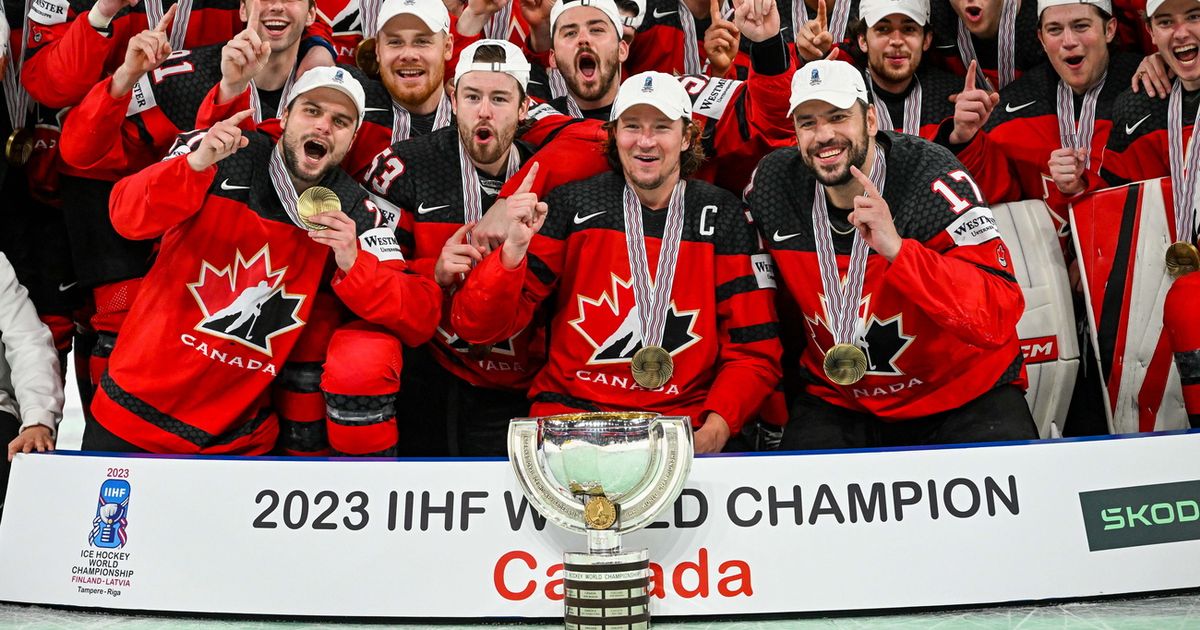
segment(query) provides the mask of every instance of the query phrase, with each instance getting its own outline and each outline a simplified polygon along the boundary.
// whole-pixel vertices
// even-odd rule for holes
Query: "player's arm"
[[[207,130],[190,132],[180,136],[167,159],[120,180],[115,185],[109,201],[109,214],[114,228],[120,235],[132,240],[143,240],[160,236],[172,227],[186,220],[201,209],[217,172],[217,163],[247,145],[249,140],[243,136],[237,126],[241,119],[251,114],[247,109]]]
[[[437,258],[415,258],[415,235],[418,228],[415,218],[415,210],[419,203],[415,201],[414,179],[420,175],[414,174],[400,151],[400,142],[387,147],[375,156],[361,183],[371,193],[380,197],[379,206],[392,222],[395,228],[395,237],[406,260],[409,271],[433,279]],[[413,165],[419,169],[422,165]]]
[[[993,140],[987,131],[980,130],[965,146],[952,145],[951,149],[955,152],[955,156],[975,179],[980,188],[984,198],[996,203],[1020,200],[1022,196],[1018,178],[1013,176],[1015,170],[1002,146]]]
[[[903,238],[899,248],[885,272],[885,283],[923,311],[946,331],[966,343],[985,348],[999,347],[1011,340],[1024,309],[1023,294],[1013,274],[1013,260],[1002,240],[991,211],[970,176],[963,169],[953,169],[927,183],[921,202],[911,206],[915,212],[929,212],[943,227],[924,242],[911,238]]]
[[[705,401],[705,413],[715,412],[725,420],[732,434],[737,434],[746,420],[753,416],[776,387],[782,375],[780,363],[782,349],[778,334],[778,321],[774,305],[775,281],[769,254],[757,252],[757,238],[739,206],[731,205],[719,209],[713,218],[717,226],[715,274],[718,339],[719,346],[716,375]]]
[[[453,297],[451,311],[452,325],[461,338],[471,343],[488,344],[510,338],[530,323],[537,308],[552,292],[562,271],[566,248],[566,233],[561,221],[546,223],[548,206],[562,198],[552,193],[547,202],[539,202],[536,196],[526,190],[509,199],[507,207],[510,230],[502,246],[495,249],[468,274],[464,283]]]
[[[110,24],[111,17],[101,19],[98,5],[89,11],[67,17],[71,4],[66,0],[51,0],[43,9],[32,11],[30,27],[26,34],[26,57],[21,77],[24,87],[37,102],[52,108],[68,107],[79,103],[90,88],[105,75],[105,62],[117,47]],[[93,25],[93,21],[103,23],[103,28]]]

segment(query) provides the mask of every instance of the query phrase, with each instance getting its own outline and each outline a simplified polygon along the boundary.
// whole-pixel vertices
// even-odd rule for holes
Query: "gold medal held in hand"
[[[5,153],[8,163],[13,166],[23,166],[28,163],[31,158],[34,147],[34,139],[33,132],[26,128],[16,128],[9,136],[7,140]]]
[[[1172,243],[1166,253],[1166,268],[1169,275],[1175,279],[1194,271],[1200,270],[1200,252],[1194,244],[1183,241]]]
[[[825,355],[823,363],[824,371],[830,380],[839,385],[849,385],[857,382],[862,379],[866,372],[867,360],[865,353],[854,344],[835,344]]]
[[[309,221],[314,215],[326,212],[341,211],[341,205],[338,196],[330,189],[319,186],[312,186],[299,195],[297,202],[297,209],[301,221],[309,230],[324,230],[328,227]]]
[[[673,361],[671,356],[664,348],[657,346],[647,346],[638,350],[634,355],[631,362],[631,371],[635,382],[642,387],[651,390],[661,387],[668,382],[673,374]]]
[[[616,509],[614,504],[606,497],[602,495],[589,498],[586,503],[584,509],[584,516],[588,529],[604,530],[612,527],[616,520]]]

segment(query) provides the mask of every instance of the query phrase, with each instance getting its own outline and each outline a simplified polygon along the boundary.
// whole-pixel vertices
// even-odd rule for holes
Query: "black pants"
[[[507,456],[507,427],[511,419],[528,416],[530,403],[523,392],[477,387],[462,380],[445,369],[433,359],[428,348],[405,348],[401,388],[396,404],[396,414],[399,432],[398,453],[402,456],[440,457],[445,456]]]
[[[80,450],[85,451],[139,453],[146,453],[147,451],[128,442],[110,432],[98,422],[92,418],[85,418],[85,423]]]
[[[0,410],[0,440],[4,447],[4,454],[0,462],[0,508],[2,510],[6,495],[11,465],[7,457],[7,446],[20,432],[20,422],[14,415]]]
[[[985,393],[962,407],[923,418],[893,422],[885,422],[870,414],[843,409],[808,394],[802,395],[792,404],[789,421],[783,433],[780,450],[846,449],[1003,441],[1037,439],[1039,435],[1022,391],[1014,385],[1005,385]]]

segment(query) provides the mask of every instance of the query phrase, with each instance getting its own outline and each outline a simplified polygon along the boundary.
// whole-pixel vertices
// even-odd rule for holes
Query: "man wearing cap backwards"
[[[1025,374],[1015,326],[1023,311],[1023,297],[1012,272],[1010,255],[974,182],[946,150],[915,136],[878,131],[878,119],[860,74],[846,63],[819,60],[806,65],[793,79],[791,102],[798,146],[773,152],[760,163],[747,195],[753,219],[779,270],[778,274],[802,313],[807,342],[799,361],[810,385],[795,402],[780,449],[843,448],[1037,438],[1037,431],[1024,398]]]
[[[531,379],[544,361],[545,338],[537,324],[487,346],[472,346],[459,338],[450,324],[442,319],[432,342],[415,351],[404,352],[390,322],[403,320],[407,306],[401,301],[385,304],[400,310],[341,328],[330,343],[322,384],[329,412],[329,438],[334,450],[349,454],[399,453],[417,455],[502,456],[506,451],[507,424],[511,418],[527,415],[529,406],[525,396]],[[381,196],[400,220],[395,233],[413,272],[432,280],[448,293],[454,291],[463,276],[482,257],[471,238],[471,229],[494,200],[503,182],[514,174],[532,151],[514,140],[518,125],[525,117],[529,64],[519,48],[504,40],[481,40],[464,49],[455,72],[452,92],[456,125],[389,146],[379,155],[366,179],[371,190]],[[387,296],[385,285],[374,286],[366,277],[357,290],[367,295]],[[508,203],[511,211],[537,201],[533,194],[516,194]],[[357,424],[347,428],[348,418]]]
[[[938,124],[955,114],[951,96],[961,91],[963,79],[925,62],[925,55],[934,39],[929,24],[929,0],[862,0],[859,10],[862,20],[855,26],[857,46],[866,56],[867,85],[873,97],[881,128],[917,135],[931,139],[937,134]]]
[[[632,76],[623,83],[614,103],[607,150],[612,171],[558,187],[540,204],[509,204],[510,231],[505,242],[477,265],[453,299],[451,321],[461,338],[476,344],[496,343],[529,325],[544,304],[550,311],[550,347],[546,366],[536,375],[530,393],[533,415],[586,411],[643,410],[692,418],[697,453],[719,452],[774,389],[780,377],[772,276],[738,200],[731,193],[687,177],[696,168],[698,129],[691,120],[692,104],[681,84],[668,74],[650,72]]]
[[[113,225],[125,238],[162,238],[158,263],[149,271],[91,408],[95,419],[86,424],[83,443],[90,450],[178,453],[266,454],[274,444],[280,428],[268,400],[268,389],[311,315],[313,298],[331,266],[336,262],[335,289],[346,305],[361,317],[373,316],[379,307],[375,300],[340,290],[362,275],[378,276],[380,266],[392,269],[391,301],[404,303],[412,343],[431,335],[441,294],[434,283],[408,273],[389,230],[378,228],[381,216],[363,191],[337,167],[361,122],[364,98],[361,87],[341,68],[315,68],[297,80],[282,118],[283,136],[277,145],[260,133],[243,135],[236,125],[253,112],[246,110],[210,129],[183,134],[169,158],[117,183],[110,201]],[[311,215],[312,206],[296,197],[304,193],[333,192],[343,209]]]
[[[1174,221],[1170,227],[1175,242],[1194,246],[1198,244],[1195,216],[1195,195],[1198,153],[1193,142],[1194,125],[1200,109],[1200,0],[1151,0],[1146,5],[1147,27],[1161,57],[1175,77],[1169,99],[1164,100],[1148,95],[1146,91],[1122,93],[1114,106],[1113,131],[1108,140],[1101,176],[1108,185],[1171,176]],[[1196,322],[1194,307],[1200,297],[1200,273],[1193,271],[1175,279],[1165,301],[1163,319],[1184,391],[1184,399],[1192,426],[1200,426],[1200,329]]]

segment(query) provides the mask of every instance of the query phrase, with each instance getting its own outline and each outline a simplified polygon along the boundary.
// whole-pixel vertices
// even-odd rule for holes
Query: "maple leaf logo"
[[[193,329],[203,333],[236,342],[272,357],[271,338],[304,325],[298,315],[305,296],[287,293],[283,278],[288,268],[272,269],[269,248],[265,245],[248,260],[237,250],[234,264],[218,269],[206,261],[202,262],[199,281],[187,285],[204,316]]]
[[[595,349],[588,364],[628,363],[643,344],[640,319],[636,308],[631,280],[623,280],[615,274],[611,274],[611,292],[606,291],[594,299],[578,294],[576,307],[580,317],[568,322]],[[674,355],[700,341],[702,337],[693,331],[699,310],[680,311],[673,300],[668,308],[662,343],[662,347]]]
[[[903,328],[902,313],[898,313],[893,317],[882,319],[873,313],[866,318],[862,347],[867,356],[868,368],[866,374],[884,376],[899,376],[905,373],[896,366],[896,362],[915,339],[915,335],[905,335]],[[825,294],[820,294],[822,312],[812,317],[805,315],[815,347],[824,352],[821,342],[826,341],[828,347],[833,345],[833,336],[828,321],[829,308]],[[862,297],[858,314],[860,319],[870,312],[871,294]]]
[[[472,350],[472,345],[461,338],[457,334],[450,332],[439,326],[436,330],[446,344],[448,346],[458,352],[466,353]],[[488,352],[502,355],[515,356],[515,351],[513,348],[513,339],[516,335],[512,337],[488,346]]]

